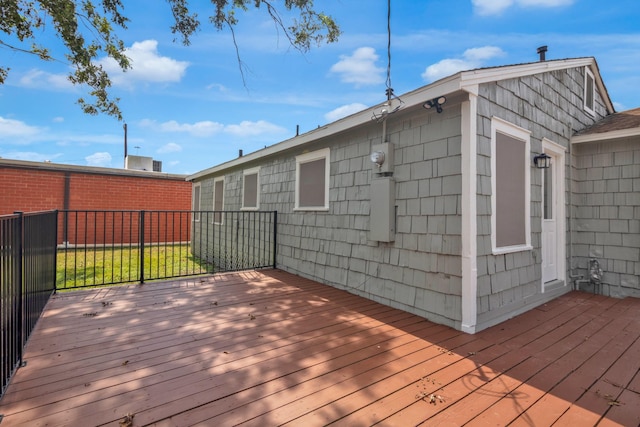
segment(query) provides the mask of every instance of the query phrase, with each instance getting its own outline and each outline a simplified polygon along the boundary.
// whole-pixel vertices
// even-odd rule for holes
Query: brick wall
[[[29,212],[47,210],[143,210],[147,211],[168,210],[182,210],[187,211],[191,209],[191,183],[186,181],[184,176],[129,171],[113,169],[65,166],[6,160],[0,160],[0,216],[18,211]],[[137,234],[131,235],[128,231],[129,225],[123,225],[123,221],[131,216],[112,218],[103,215],[78,218],[78,224],[67,225],[66,238],[71,243],[137,243]],[[154,219],[155,232],[149,234],[150,241],[164,239],[168,241],[189,240],[190,221],[186,217],[172,218],[166,216],[156,217]],[[63,238],[63,219],[61,214],[59,237],[61,243]],[[136,228],[138,223],[137,214],[131,218],[131,227]]]

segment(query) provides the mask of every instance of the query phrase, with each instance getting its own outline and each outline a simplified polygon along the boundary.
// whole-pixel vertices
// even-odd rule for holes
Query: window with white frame
[[[197,222],[200,221],[200,209],[201,211],[200,199],[201,183],[193,183],[192,204],[192,209],[194,212],[193,216],[193,220]]]
[[[594,76],[589,67],[585,67],[584,97],[584,110],[593,115],[595,115],[595,80]]]
[[[260,187],[259,182],[259,168],[255,168],[243,171],[243,187],[242,210],[257,210],[259,207],[259,191]]]
[[[213,203],[213,208],[214,212],[213,217],[213,224],[223,224],[223,215],[221,212],[224,207],[224,177],[214,178]]]
[[[295,198],[295,210],[328,210],[329,206],[330,148],[325,149],[303,154],[296,157],[296,175]]]
[[[494,254],[513,252],[531,249],[530,224],[530,131],[493,116],[491,126],[492,137],[491,142],[492,224],[492,249]]]

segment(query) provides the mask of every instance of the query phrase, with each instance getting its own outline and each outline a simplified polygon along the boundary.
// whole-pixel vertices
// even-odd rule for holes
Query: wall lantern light
[[[541,169],[545,169],[550,167],[550,163],[551,157],[545,153],[542,153],[537,155],[533,158],[533,162],[536,168]]]
[[[440,113],[443,111],[442,106],[446,101],[446,98],[443,96],[436,98],[427,101],[423,104],[423,108],[428,109],[435,108],[438,113]]]

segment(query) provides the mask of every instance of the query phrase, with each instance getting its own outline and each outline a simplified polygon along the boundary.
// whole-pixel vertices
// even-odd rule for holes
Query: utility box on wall
[[[395,239],[395,180],[390,176],[384,176],[382,177],[373,177],[371,184],[371,199],[370,222],[370,240],[385,242],[393,242]]]
[[[388,142],[380,144],[373,145],[370,159],[373,165],[374,173],[392,173],[394,165],[394,145]]]

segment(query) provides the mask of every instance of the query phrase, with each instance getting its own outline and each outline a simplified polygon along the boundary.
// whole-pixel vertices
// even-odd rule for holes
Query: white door
[[[545,292],[545,286],[552,283],[557,286],[556,280],[565,281],[566,251],[566,239],[565,178],[564,170],[565,166],[565,152],[564,148],[545,138],[542,140],[544,152],[551,157],[550,167],[542,170],[542,227],[541,250],[542,260],[541,264],[542,274],[542,291]]]
[[[555,158],[552,157],[550,167],[542,170],[543,189],[542,206],[542,282],[545,283],[558,279],[557,260],[557,211],[556,194],[557,190],[554,180],[556,165]]]

